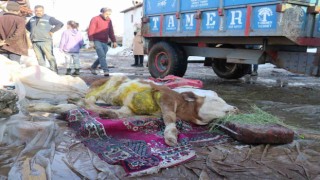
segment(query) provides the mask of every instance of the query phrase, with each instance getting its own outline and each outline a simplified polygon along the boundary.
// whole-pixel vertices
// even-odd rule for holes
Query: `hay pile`
[[[237,114],[228,115],[222,118],[218,119],[218,121],[213,124],[212,125],[211,130],[215,129],[216,128],[216,124],[225,124],[228,122],[232,122],[242,124],[258,125],[277,124],[287,127],[290,127],[287,125],[281,120],[279,118],[264,111],[258,107],[254,105],[253,104],[252,109],[249,113]]]
[[[250,113],[229,115],[224,117],[220,119],[215,123],[212,124],[210,130],[213,131],[220,130],[224,132],[236,140],[243,143],[248,144],[282,144],[291,143],[294,138],[294,132],[291,128],[278,118],[262,110],[256,106],[252,106],[252,110]]]

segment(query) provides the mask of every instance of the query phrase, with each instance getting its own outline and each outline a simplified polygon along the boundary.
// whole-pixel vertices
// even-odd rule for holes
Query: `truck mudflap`
[[[299,52],[290,52],[281,51],[277,52],[268,52],[268,54],[272,56],[272,58],[271,63],[277,66],[277,67],[285,69],[291,72],[299,74],[303,74],[311,76],[320,76],[320,54],[315,53]]]

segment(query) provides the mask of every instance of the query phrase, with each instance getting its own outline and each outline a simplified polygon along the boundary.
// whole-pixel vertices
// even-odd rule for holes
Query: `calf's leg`
[[[124,118],[133,116],[134,114],[127,106],[123,106],[119,109],[105,109],[100,115],[101,117],[112,118]]]
[[[112,119],[119,118],[129,117],[133,115],[133,112],[127,106],[123,106],[119,109],[109,109],[103,108],[99,106],[98,107],[95,103],[97,99],[95,96],[90,96],[85,99],[85,106],[86,108],[95,112],[99,114],[101,117],[106,118]]]
[[[166,144],[170,146],[174,146],[177,145],[178,141],[177,140],[178,133],[179,133],[176,127],[176,116],[175,112],[171,111],[162,111],[164,121],[166,128],[165,126],[164,136]]]

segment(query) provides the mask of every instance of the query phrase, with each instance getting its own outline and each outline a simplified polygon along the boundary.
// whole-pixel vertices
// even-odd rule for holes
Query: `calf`
[[[224,116],[229,113],[235,113],[238,109],[229,105],[223,100],[215,94],[213,96],[201,97],[189,91],[179,93],[163,85],[157,85],[152,82],[141,80],[131,80],[124,76],[113,76],[108,79],[97,80],[92,84],[84,100],[84,106],[88,109],[96,112],[103,116],[114,118],[128,117],[134,115],[151,115],[162,116],[164,120],[165,126],[164,136],[166,144],[173,146],[177,144],[177,139],[178,131],[176,127],[176,119],[178,118],[200,125],[205,125],[209,123],[213,120]],[[99,99],[111,105],[121,106],[121,108],[116,110],[112,109],[107,109],[100,107],[95,104]]]

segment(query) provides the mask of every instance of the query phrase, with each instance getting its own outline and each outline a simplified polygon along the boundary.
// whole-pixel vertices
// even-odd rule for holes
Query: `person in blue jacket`
[[[39,65],[44,66],[46,66],[45,58],[47,59],[50,65],[50,69],[58,74],[58,70],[56,60],[53,53],[53,43],[52,39],[53,33],[54,33],[62,28],[64,24],[60,21],[48,15],[44,14],[44,7],[41,5],[36,5],[34,9],[35,15],[30,19],[26,25],[26,29],[30,32],[30,37],[33,47],[35,53],[38,61]]]

